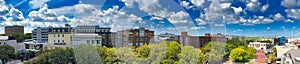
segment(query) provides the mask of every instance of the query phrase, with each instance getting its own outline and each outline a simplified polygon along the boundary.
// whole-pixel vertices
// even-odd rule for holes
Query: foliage
[[[277,50],[276,47],[273,47],[272,49],[272,53],[276,55],[277,54]]]
[[[200,51],[196,49],[192,48],[194,47],[188,46],[184,46],[186,47],[183,47],[182,51],[179,55],[180,58],[179,63],[182,64],[197,64],[198,60],[200,63],[202,60],[203,59],[198,59],[199,57],[199,53]]]
[[[66,49],[60,48],[57,48],[50,50],[42,53],[42,54],[38,56],[38,58],[25,63],[26,64],[66,64],[70,63],[74,64],[76,63],[74,55],[73,49],[69,48],[64,48]]]
[[[250,58],[249,54],[246,52],[248,51],[246,51],[242,48],[236,48],[234,49],[230,52],[230,56],[229,57],[231,61],[236,62],[248,62]]]
[[[254,58],[256,53],[256,49],[253,47],[248,47],[246,50],[250,57],[250,59],[253,59]]]
[[[167,46],[167,52],[166,56],[168,56],[166,58],[168,59],[172,59],[178,61],[176,60],[180,60],[179,59],[177,55],[181,52],[181,46],[178,42],[174,41],[170,42]]]
[[[14,58],[14,54],[13,56],[14,52],[14,48],[12,46],[4,44],[5,45],[0,45],[0,58],[2,62],[2,64],[4,64],[9,61],[9,60]]]
[[[268,55],[268,61],[271,62],[275,60],[276,58],[276,54],[273,53],[273,54]]]
[[[9,37],[9,39],[16,39],[18,43],[19,42],[22,42],[26,39],[31,39],[32,35],[31,37],[31,34],[12,34],[8,35]]]
[[[147,58],[150,52],[150,49],[148,45],[143,45],[137,48],[137,53],[138,57],[143,58]]]
[[[73,48],[75,59],[76,57],[76,63],[79,64],[101,64],[101,63],[100,59],[101,60],[97,52],[97,47],[90,44],[76,44],[76,46],[75,44]]]

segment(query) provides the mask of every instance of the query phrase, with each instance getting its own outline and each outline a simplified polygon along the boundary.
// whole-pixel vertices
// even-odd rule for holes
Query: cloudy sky
[[[0,0],[0,33],[3,34],[4,32],[4,26],[19,25],[25,26],[25,32],[29,34],[33,28],[40,27],[46,27],[50,26],[57,27],[63,26],[65,24],[71,24],[72,26],[83,25],[99,25],[103,27],[112,27],[112,31],[116,31],[141,27],[153,30],[155,30],[157,34],[164,33],[168,32],[178,34],[183,31],[187,31],[192,35],[202,35],[205,33],[221,33],[229,35],[252,36],[291,36],[292,34],[297,35],[299,31],[300,27],[300,0],[150,0],[152,1],[146,0],[4,0]]]

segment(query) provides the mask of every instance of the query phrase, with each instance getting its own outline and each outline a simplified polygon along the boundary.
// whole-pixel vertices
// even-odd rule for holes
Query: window
[[[64,37],[64,34],[62,34],[62,37]]]
[[[61,41],[64,42],[64,40]]]
[[[55,33],[54,36],[55,38]]]
[[[58,36],[59,37],[60,37],[59,33]]]
[[[60,41],[61,40],[58,40],[58,44]]]
[[[57,41],[54,40],[53,42],[55,43]]]
[[[63,30],[62,28],[62,32],[65,32],[64,28]]]

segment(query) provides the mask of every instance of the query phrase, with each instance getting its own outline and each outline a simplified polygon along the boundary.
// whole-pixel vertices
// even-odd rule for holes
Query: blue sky
[[[0,33],[4,33],[4,26],[15,25],[24,25],[27,33],[33,29],[37,27],[43,27],[52,26],[57,27],[62,26],[65,24],[70,24],[74,26],[79,25],[99,25],[105,27],[112,27],[112,31],[117,31],[126,29],[130,29],[140,27],[149,28],[147,29],[155,30],[157,34],[168,32],[178,34],[183,31],[187,31],[192,35],[202,35],[205,33],[223,33],[229,35],[252,36],[285,36],[290,37],[292,34],[297,35],[299,31],[300,27],[300,0],[155,0],[151,1],[147,0],[4,0],[0,0]]]

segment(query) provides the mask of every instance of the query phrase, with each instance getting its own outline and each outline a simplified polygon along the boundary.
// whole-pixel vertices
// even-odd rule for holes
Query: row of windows
[[[64,43],[64,40],[57,40],[57,43],[61,43],[60,42]],[[55,43],[56,43],[56,40],[52,41]]]
[[[61,37],[64,37],[64,34],[61,34]],[[60,37],[60,34],[58,34],[57,37]],[[54,36],[55,37],[56,37],[55,33]]]

